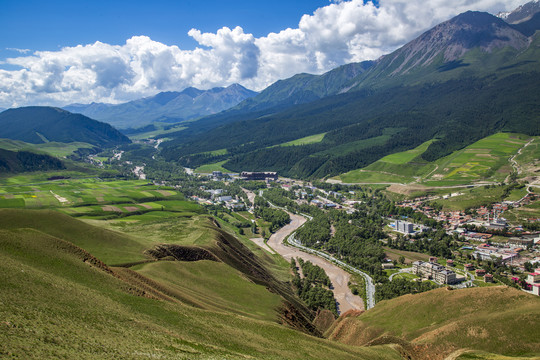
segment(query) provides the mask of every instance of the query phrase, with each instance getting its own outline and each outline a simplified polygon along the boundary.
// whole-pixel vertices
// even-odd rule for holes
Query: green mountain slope
[[[43,155],[25,151],[12,151],[0,149],[0,172],[5,173],[15,173],[37,171],[45,171],[66,169],[62,161],[48,155]]]
[[[509,159],[513,155],[531,139],[527,135],[508,133],[498,133],[480,140],[462,149],[456,151],[446,156],[431,162],[424,160],[422,156],[434,140],[428,141],[414,149],[389,155],[382,158],[364,168],[350,171],[335,178],[347,183],[394,182],[399,183],[420,182],[428,186],[432,184],[443,184],[450,185],[465,184],[476,181],[502,182],[513,171]]]
[[[228,160],[222,166],[233,171],[273,170],[292,177],[325,177],[364,167],[384,156],[397,152],[411,149],[431,139],[436,139],[421,156],[424,161],[432,162],[489,135],[503,130],[531,135],[540,135],[539,118],[540,34],[536,33],[530,37],[500,19],[486,13],[468,12],[438,26],[393,53],[382,58],[366,70],[349,80],[348,87],[341,81],[340,86],[352,89],[346,93],[326,97],[310,103],[289,107],[284,110],[279,107],[251,113],[239,113],[236,118],[227,118],[226,114],[199,121],[197,125],[168,136],[176,139],[164,144],[163,155],[170,160],[175,159],[191,167]],[[326,132],[321,142],[286,148],[274,146]],[[296,78],[299,89],[313,77],[299,74]],[[216,155],[211,151],[227,149],[226,154]],[[217,126],[217,118],[224,121],[225,125]],[[534,18],[525,23],[535,27]],[[285,91],[293,88],[290,82]]]
[[[3,275],[0,284],[0,317],[0,357],[29,358],[131,358],[149,357],[189,359],[227,358],[316,359],[323,354],[334,359],[400,359],[399,351],[393,346],[378,346],[367,348],[353,347],[307,335],[278,324],[261,314],[270,314],[275,311],[277,295],[268,292],[264,286],[254,284],[227,263],[204,260],[196,262],[162,261],[146,265],[140,272],[124,268],[112,268],[71,242],[37,230],[22,227],[7,229],[1,227],[0,232],[0,270]],[[64,237],[76,242],[78,235],[87,230],[66,229]],[[59,235],[64,230],[63,220],[55,221]],[[27,217],[29,213],[12,214],[12,219]],[[237,295],[227,293],[227,284]],[[189,277],[185,283],[177,275]],[[215,288],[206,292],[213,283]],[[45,215],[55,217],[52,212]],[[222,297],[224,304],[218,303]]]
[[[540,320],[540,298],[509,287],[499,286],[448,291],[446,287],[415,295],[407,295],[378,303],[376,307],[360,315],[353,315],[340,318],[328,332],[329,337],[352,345],[359,345],[393,343],[409,343],[416,351],[416,358],[432,358],[443,359],[453,353],[458,354],[465,349],[509,356],[521,356],[529,358],[537,358],[540,353],[540,342],[535,331],[531,331]],[[463,359],[476,358],[464,356]]]
[[[359,63],[353,63],[341,66],[326,73],[321,75],[304,74],[298,74],[290,78],[278,81],[268,87],[255,97],[248,99],[241,103],[232,110],[242,111],[242,112],[262,110],[277,107],[289,106],[311,102],[324,97],[348,91],[350,81],[366,71],[374,64],[371,60]]]
[[[85,142],[100,147],[107,147],[127,143],[131,141],[111,126],[111,125],[100,122],[79,114],[73,114],[59,108],[45,107],[22,107],[24,108],[10,109],[0,113],[0,138],[5,138],[24,141],[30,143],[37,144],[51,142],[61,142],[65,143],[78,142]]]

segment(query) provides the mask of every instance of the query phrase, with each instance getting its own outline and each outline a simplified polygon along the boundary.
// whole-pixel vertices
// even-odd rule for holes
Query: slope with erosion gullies
[[[146,285],[141,288],[137,282],[125,281],[128,276],[118,275],[118,269],[108,267],[85,251],[68,242],[32,229],[0,229],[0,270],[2,277],[0,284],[0,318],[0,357],[19,358],[77,358],[81,359],[150,357],[192,359],[207,358],[254,358],[258,357],[300,359],[319,358],[321,353],[335,359],[399,359],[399,352],[392,346],[381,346],[369,348],[357,348],[306,335],[271,322],[258,320],[228,312],[205,310],[171,299],[155,290],[147,291],[154,283],[148,279],[139,279]]]
[[[437,138],[424,154],[425,160],[433,161],[486,136],[502,130],[519,132],[531,135],[538,135],[538,81],[540,70],[538,59],[540,38],[538,33],[529,38],[501,20],[486,13],[465,13],[427,32],[416,40],[384,58],[352,80],[359,84],[356,88],[344,94],[328,97],[306,104],[294,106],[267,114],[261,112],[241,115],[234,122],[214,128],[207,127],[204,134],[187,133],[164,145],[163,154],[169,159],[178,159],[191,167],[206,163],[228,160],[224,166],[231,170],[274,170],[289,176],[306,177],[324,177],[363,167],[383,156],[398,151],[411,149],[430,139]],[[328,132],[320,143],[285,149],[271,146],[323,132]],[[389,139],[380,138],[386,128],[403,129]],[[225,148],[229,151],[225,155],[199,154]],[[358,141],[379,138],[377,142],[368,146]]]
[[[249,249],[233,236],[216,226],[214,222],[203,219],[199,227],[212,241],[197,245],[168,244],[156,243],[151,249],[125,233],[100,228],[51,210],[30,210],[0,209],[0,229],[11,231],[22,229],[33,229],[62,240],[70,242],[96,256],[110,266],[117,275],[139,291],[160,298],[172,299],[201,308],[219,310],[218,301],[214,298],[211,305],[205,304],[204,288],[197,293],[189,293],[180,286],[165,286],[160,281],[161,274],[154,274],[145,279],[141,279],[141,275],[132,272],[129,267],[147,263],[152,267],[152,262],[160,260],[177,263],[173,260],[188,261],[208,260],[225,264],[238,272],[229,274],[232,277],[245,276],[253,285],[245,284],[237,291],[245,291],[245,297],[259,291],[252,287],[262,285],[277,296],[276,300],[268,299],[268,303],[277,308],[267,310],[283,323],[310,334],[321,335],[311,323],[314,315],[294,294],[289,284],[279,281],[258,258]],[[280,305],[278,298],[284,299]],[[266,296],[259,293],[260,297]]]
[[[279,281],[245,245],[232,235],[220,228],[218,223],[214,222],[207,224],[207,229],[215,234],[215,243],[193,247],[187,247],[176,245],[158,245],[148,253],[158,260],[170,256],[178,260],[190,260],[199,259],[218,260],[239,271],[256,284],[265,286],[270,291],[281,296],[284,300],[278,311],[281,322],[307,333],[320,336],[319,332],[312,323],[315,315],[294,294],[289,284]]]
[[[8,109],[0,114],[0,138],[5,138],[24,141],[37,144],[52,141],[68,143],[75,142],[85,142],[100,147],[109,147],[132,142],[127,137],[108,124],[94,120],[80,114],[73,114],[67,111],[57,108],[49,107],[32,106],[12,109]]]
[[[390,300],[382,301],[374,308],[361,314],[349,314],[341,317],[326,333],[329,338],[352,345],[361,346],[388,343],[399,343],[415,352],[418,359],[444,359],[456,350],[468,349],[509,356],[536,357],[540,355],[540,341],[538,337],[538,324],[540,320],[540,298],[509,287],[499,286],[452,290],[441,288],[420,294],[403,296]]]

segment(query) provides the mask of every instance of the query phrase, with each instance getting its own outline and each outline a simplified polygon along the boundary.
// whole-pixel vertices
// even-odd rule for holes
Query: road
[[[510,162],[513,168],[515,173],[520,174],[522,172],[521,168],[515,159],[515,158],[521,154],[523,149],[524,149],[531,144],[534,139],[531,139],[518,150],[516,154],[509,158],[509,162]],[[507,184],[511,175],[510,173],[505,180]]]
[[[272,235],[268,241],[268,245],[287,260],[290,261],[291,258],[301,258],[305,261],[309,261],[323,268],[329,277],[334,287],[333,291],[338,305],[338,311],[341,314],[349,310],[364,310],[364,305],[362,300],[359,296],[353,295],[348,285],[350,274],[346,271],[326,260],[318,256],[304,252],[297,248],[291,246],[287,246],[283,243],[286,238],[306,221],[305,217],[289,213],[292,222],[285,226]]]

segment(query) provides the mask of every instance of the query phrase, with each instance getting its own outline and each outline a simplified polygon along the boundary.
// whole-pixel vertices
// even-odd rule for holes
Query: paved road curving
[[[326,260],[315,255],[306,253],[292,246],[285,246],[283,243],[287,236],[300,227],[306,220],[304,217],[289,213],[292,222],[285,226],[272,235],[268,241],[268,245],[287,260],[290,261],[291,258],[301,258],[323,268],[329,277],[334,287],[333,291],[338,305],[338,311],[341,314],[349,310],[364,310],[364,305],[362,300],[359,296],[353,295],[348,285],[350,274],[346,271]]]

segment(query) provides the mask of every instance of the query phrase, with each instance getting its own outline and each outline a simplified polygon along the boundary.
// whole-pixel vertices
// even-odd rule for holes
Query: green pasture
[[[362,169],[354,170],[336,177],[346,183],[359,183],[366,182],[381,183],[385,182],[408,183],[418,180],[428,186],[450,186],[468,184],[480,180],[503,181],[512,170],[508,159],[529,141],[530,137],[521,134],[507,133],[498,133],[480,140],[468,146],[434,162],[427,162],[419,157],[434,140],[430,140],[411,150],[388,155]],[[536,138],[515,160],[527,164],[538,158],[540,151]]]
[[[323,133],[322,133],[309,136],[294,140],[278,145],[279,146],[287,147],[288,146],[295,146],[306,145],[316,143],[318,143],[322,141],[326,133],[327,132]]]
[[[465,210],[469,208],[476,208],[482,206],[486,206],[495,202],[502,201],[503,191],[504,193],[504,187],[500,186],[490,187],[491,188],[479,187],[459,190],[463,195],[453,197],[446,199],[439,199],[434,202],[442,205],[444,210],[448,211]]]
[[[13,151],[18,151],[43,152],[56,157],[66,157],[73,154],[77,150],[81,148],[93,148],[94,146],[90,144],[82,142],[62,143],[54,142],[50,142],[39,144],[32,144],[17,140],[5,139],[0,139],[0,148]]]
[[[382,173],[373,171],[363,170],[354,170],[340,176],[339,179],[345,183],[409,183],[412,179],[408,177],[401,176],[396,174]]]
[[[405,164],[410,162],[417,157],[425,152],[429,146],[435,140],[430,140],[425,142],[414,149],[410,150],[389,155],[382,158],[378,161],[394,164]]]
[[[277,296],[266,291],[262,286],[251,283],[221,263],[200,262],[195,264],[175,263],[162,263],[142,268],[143,281],[156,275],[163,280],[162,288],[173,296],[182,299],[179,289],[190,290],[192,298],[207,296],[208,305],[194,306],[180,300],[168,301],[139,296],[132,290],[132,285],[82,261],[81,255],[67,243],[54,237],[35,230],[2,230],[0,232],[0,270],[2,277],[0,284],[0,315],[2,322],[0,329],[0,353],[2,358],[72,358],[85,359],[108,358],[162,358],[171,359],[250,358],[295,359],[318,358],[321,352],[334,359],[400,359],[399,352],[388,346],[357,348],[306,335],[276,323],[275,319],[268,320],[272,310],[278,305]],[[223,302],[220,309],[207,308],[221,298]],[[195,282],[199,275],[204,281]]]
[[[203,165],[199,167],[194,170],[195,173],[211,173],[214,171],[219,171],[227,173],[231,171],[225,169],[222,165],[228,160],[226,160],[215,163]]]
[[[437,180],[457,180],[472,181],[486,179],[491,179],[497,181],[503,180],[512,170],[508,160],[513,155],[528,142],[529,137],[520,134],[506,133],[497,133],[476,142],[437,161],[438,169],[431,175],[430,179]]]
[[[153,123],[157,128],[158,129],[147,132],[131,135],[129,137],[130,139],[135,140],[142,140],[146,139],[159,137],[167,134],[180,131],[186,129],[186,127],[181,125],[176,126],[171,128],[167,130],[164,129],[164,124],[157,123]]]

